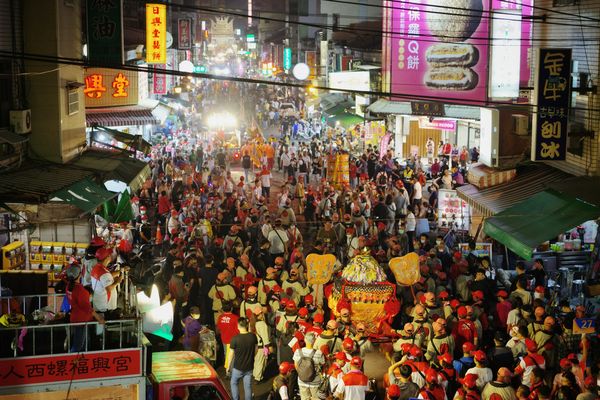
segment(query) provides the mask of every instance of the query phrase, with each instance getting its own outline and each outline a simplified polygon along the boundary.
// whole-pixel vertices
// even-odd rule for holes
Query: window
[[[78,111],[79,113],[79,93],[77,88],[72,88],[74,89],[68,89],[67,91],[68,109],[68,115],[72,115],[77,113]]]

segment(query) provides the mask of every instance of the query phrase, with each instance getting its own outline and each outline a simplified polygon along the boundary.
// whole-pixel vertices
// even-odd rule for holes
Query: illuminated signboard
[[[146,62],[149,64],[166,64],[166,51],[167,47],[166,40],[166,5],[162,4],[146,4],[146,49],[147,47]]]
[[[138,73],[134,71],[130,71],[100,68],[88,68],[85,73],[84,82],[85,85],[83,89],[86,107],[104,107],[111,106],[132,105],[138,103]]]
[[[535,95],[537,102],[537,109],[533,121],[532,153],[530,158],[534,161],[554,161],[566,159],[568,114],[571,94],[570,89],[571,61],[572,49],[541,48],[539,52],[539,65],[536,76]]]

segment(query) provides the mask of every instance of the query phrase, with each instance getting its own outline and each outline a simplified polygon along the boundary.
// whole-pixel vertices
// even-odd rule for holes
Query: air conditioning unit
[[[515,135],[522,136],[528,136],[530,132],[529,131],[529,117],[524,115],[512,115],[512,122],[513,128],[512,130]]]
[[[31,132],[31,109],[25,110],[11,110],[9,114],[10,119],[10,123],[11,129],[14,133],[23,134]]]

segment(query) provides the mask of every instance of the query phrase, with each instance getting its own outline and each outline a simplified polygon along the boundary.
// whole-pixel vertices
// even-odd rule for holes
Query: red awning
[[[152,109],[138,106],[134,106],[130,107],[120,107],[104,108],[86,109],[86,125],[89,127],[96,125],[111,127],[127,126],[157,125],[161,123],[152,113]]]

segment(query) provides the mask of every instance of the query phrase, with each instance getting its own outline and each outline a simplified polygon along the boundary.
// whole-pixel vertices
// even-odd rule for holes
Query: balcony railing
[[[79,323],[65,323],[58,320],[54,322],[50,319],[28,322],[24,325],[4,327],[0,327],[0,358],[12,357],[31,356],[66,353],[70,351],[74,333],[77,327],[83,327],[85,338],[82,351],[98,351],[110,349],[135,348],[142,347],[143,336],[141,318],[140,320],[135,312],[133,317],[120,319],[107,320],[103,325],[95,321]],[[4,312],[19,312],[29,318],[33,311],[42,309],[46,313],[56,315],[61,309],[63,294],[21,296],[10,298],[0,298],[0,305]],[[18,300],[18,308],[14,302]]]

